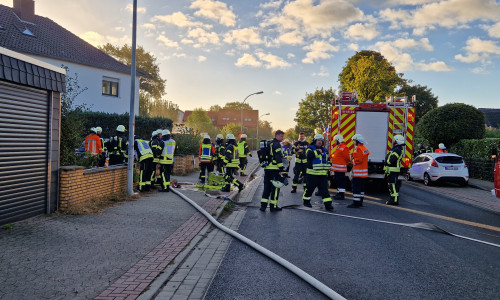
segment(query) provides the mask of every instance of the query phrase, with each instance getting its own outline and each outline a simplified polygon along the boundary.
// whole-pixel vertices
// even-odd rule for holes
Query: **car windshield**
[[[465,161],[463,161],[462,157],[458,156],[444,156],[440,157],[437,157],[436,160],[438,163],[451,164],[461,164]]]

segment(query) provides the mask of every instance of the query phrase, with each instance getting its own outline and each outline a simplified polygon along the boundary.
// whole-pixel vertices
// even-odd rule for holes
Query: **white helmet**
[[[362,135],[360,134],[355,134],[352,138],[352,140],[355,140],[359,142],[360,143],[364,143],[364,139]]]
[[[443,150],[447,148],[445,147],[444,143],[440,143],[439,145],[439,149],[443,149]]]
[[[288,139],[284,139],[283,143],[290,143],[290,140]]]
[[[171,132],[167,129],[163,129],[165,130],[162,130],[162,135],[169,135],[170,133]]]
[[[98,132],[102,132],[102,128],[98,126],[99,127],[95,127],[97,133]]]
[[[223,135],[219,133],[220,134],[217,134],[216,138],[219,139],[224,139]]]
[[[226,136],[227,141],[228,140],[232,139],[233,141],[235,139],[234,135],[230,133],[229,132]]]
[[[401,135],[398,135],[394,136],[394,141],[399,145],[403,145],[405,142],[405,138]]]
[[[156,130],[152,132],[152,137],[156,136],[157,134],[158,136],[158,131]]]
[[[246,134],[242,134],[240,138],[247,138],[247,135]]]
[[[95,127],[90,128],[90,131],[96,133],[97,132]]]
[[[340,134],[338,134],[334,136],[334,140],[340,142],[344,142],[344,139],[342,135]]]
[[[271,184],[272,183],[274,187],[279,188],[277,189],[284,187],[282,186],[287,186],[289,184],[287,178],[283,176],[277,176],[275,179],[271,180]]]
[[[324,138],[322,134],[317,134],[314,136],[314,140],[324,140]]]
[[[210,136],[207,134],[205,134],[204,137],[204,139],[210,139]]]
[[[126,131],[125,126],[121,125],[118,125],[116,129],[116,131],[123,132],[125,132]]]

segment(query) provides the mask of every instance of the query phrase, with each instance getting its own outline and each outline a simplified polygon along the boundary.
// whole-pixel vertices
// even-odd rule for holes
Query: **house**
[[[225,109],[221,109],[218,111],[207,111],[208,115],[211,119],[213,124],[216,128],[221,129],[226,125],[232,123],[241,124],[241,118],[243,115],[243,128],[247,130],[250,129],[257,129],[258,114],[258,110],[243,110]],[[193,111],[185,111],[182,121],[185,124]]]
[[[79,86],[84,90],[75,100],[74,105],[85,104],[92,111],[97,111],[113,113],[125,113],[130,111],[130,93],[131,89],[130,68],[86,42],[50,19],[35,14],[35,2],[31,0],[13,0],[13,8],[0,4],[0,46],[23,54],[38,60],[60,67],[64,66],[68,68],[66,77],[74,77],[77,73]],[[138,114],[139,84],[140,75],[139,71],[135,81],[135,113]]]
[[[498,129],[500,128],[500,109],[490,108],[477,108],[484,114],[485,118],[485,122],[487,127],[490,127]]]

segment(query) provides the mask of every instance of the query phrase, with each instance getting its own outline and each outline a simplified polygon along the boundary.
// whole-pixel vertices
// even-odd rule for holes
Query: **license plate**
[[[445,167],[445,170],[458,170],[458,168],[456,167]]]

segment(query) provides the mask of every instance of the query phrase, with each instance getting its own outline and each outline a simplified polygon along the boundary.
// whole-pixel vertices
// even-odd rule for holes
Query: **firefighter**
[[[292,155],[292,147],[289,139],[284,139],[284,141],[282,143],[282,152],[283,156],[287,161],[286,167],[285,165],[284,168],[284,173],[287,178],[290,178],[290,176],[288,175],[290,167],[290,163]]]
[[[123,164],[124,160],[127,142],[127,139],[125,135],[126,128],[122,125],[118,125],[116,129],[116,134],[109,139],[106,146],[108,150],[109,156],[109,165],[114,165]]]
[[[222,134],[217,134],[216,138],[216,142],[215,149],[216,150],[215,155],[215,165],[217,172],[223,174],[224,172],[223,168],[225,152],[224,138]]]
[[[265,174],[264,179],[264,187],[261,202],[261,211],[265,211],[267,207],[268,203],[270,203],[270,212],[282,211],[282,208],[278,206],[278,201],[280,189],[272,182],[277,179],[281,179],[281,173],[284,169],[283,162],[283,155],[281,151],[281,142],[284,136],[284,132],[278,129],[275,133],[275,138],[271,141],[266,141],[266,149],[268,149],[265,168],[264,170]]]
[[[162,188],[159,192],[169,192],[171,183],[170,181],[170,177],[172,173],[176,143],[171,137],[170,131],[167,128],[162,131],[162,136],[163,146],[159,161],[161,168],[160,170],[162,182]]]
[[[401,135],[396,135],[394,138],[394,142],[393,147],[386,157],[384,163],[384,169],[386,177],[388,181],[388,185],[390,198],[385,204],[392,205],[399,205],[398,197],[399,195],[399,189],[400,185],[398,179],[400,172],[401,165],[401,161],[403,157],[403,146],[405,143],[405,138]]]
[[[365,180],[368,176],[368,158],[370,154],[368,150],[364,145],[364,137],[360,134],[355,134],[352,138],[355,144],[355,147],[352,154],[352,161],[353,167],[352,171],[353,177],[352,183],[353,195],[353,203],[347,206],[349,208],[358,208],[363,206]]]
[[[326,149],[324,146],[324,137],[320,134],[316,134],[311,144],[306,151],[307,162],[306,179],[306,186],[302,197],[304,206],[308,207],[312,207],[311,202],[311,196],[315,189],[318,188],[319,196],[321,196],[326,210],[333,211],[332,201],[328,189],[328,171],[330,167],[329,157]]]
[[[226,139],[227,139],[227,143],[225,147],[225,154],[224,158],[225,170],[225,178],[224,185],[220,191],[226,192],[230,192],[231,183],[235,184],[239,191],[243,190],[244,186],[240,181],[233,177],[233,173],[239,168],[239,163],[238,148],[236,144],[235,138],[233,134],[227,134]]]
[[[448,153],[448,151],[447,151],[445,146],[444,143],[440,143],[438,146],[439,148],[435,150],[435,153]]]
[[[210,137],[207,133],[199,147],[200,172],[199,179],[200,183],[204,184],[207,176],[212,172],[214,168],[213,163],[213,159],[215,152],[215,148],[211,142]]]
[[[239,162],[240,174],[240,176],[246,176],[245,171],[248,163],[247,156],[252,156],[249,149],[248,144],[246,141],[247,137],[247,135],[246,134],[242,134],[240,138],[240,140],[237,145],[238,149],[239,157],[240,164]]]
[[[334,173],[334,177],[335,183],[337,187],[337,193],[334,198],[336,200],[345,200],[346,183],[346,179],[345,174],[347,171],[347,164],[349,164],[350,160],[349,148],[347,146],[342,135],[338,134],[334,136],[334,140],[337,148],[332,156],[332,162],[331,169]]]
[[[300,132],[298,141],[294,143],[292,150],[293,154],[295,154],[295,165],[293,170],[294,176],[292,182],[292,188],[291,193],[296,193],[298,183],[302,182],[301,178],[306,175],[307,166],[306,151],[309,145],[310,144],[306,141],[305,132]]]
[[[139,191],[143,192],[145,191],[149,191],[151,186],[151,173],[152,168],[151,166],[153,162],[154,157],[153,152],[150,147],[149,142],[140,138],[136,135],[134,143],[134,148],[137,154],[137,159],[140,164],[139,187]]]
[[[96,133],[96,128],[92,127],[90,130],[90,132],[86,137],[84,141],[85,152],[89,152],[91,156],[101,155],[102,151],[102,147],[101,140],[99,137]],[[98,160],[96,164],[99,164]]]
[[[102,150],[102,152],[100,156],[99,163],[100,166],[105,166],[106,159],[107,155],[107,150],[105,141],[103,137],[102,136],[102,128],[98,126],[96,128],[95,126],[96,132],[97,136],[98,135],[101,142]]]
[[[164,147],[164,143],[161,138],[161,134],[162,130],[158,129],[152,133],[152,137],[150,142],[150,146],[153,153],[153,161],[151,165],[151,187],[156,189],[155,185],[157,181],[157,178],[156,173],[163,147]]]

